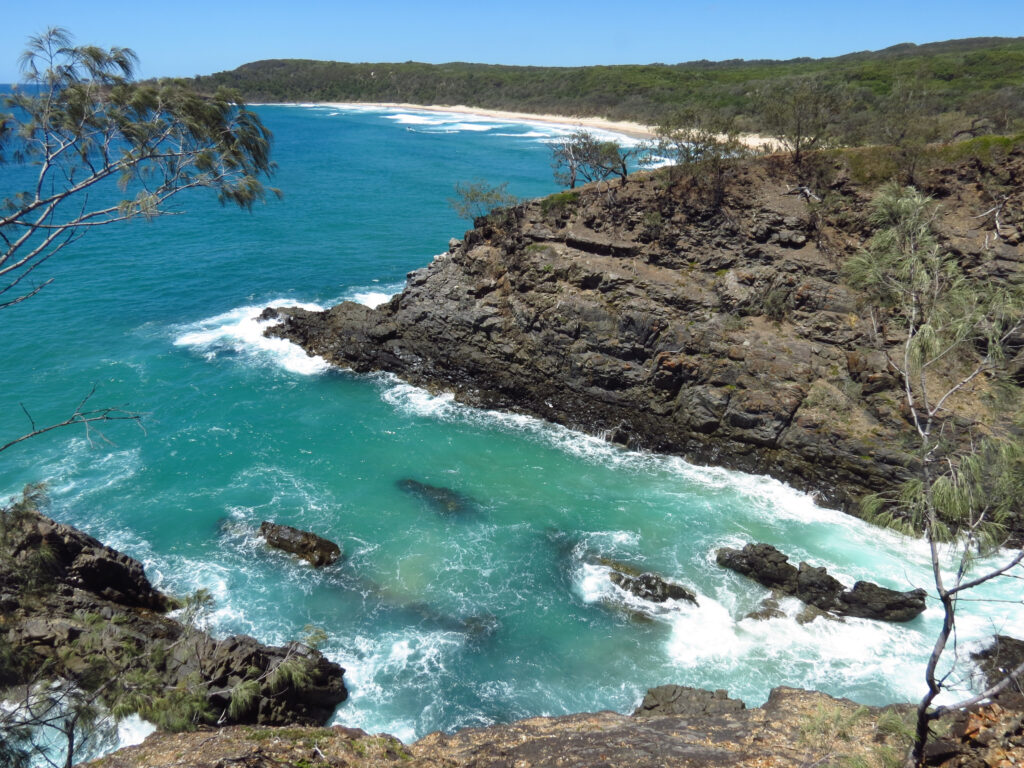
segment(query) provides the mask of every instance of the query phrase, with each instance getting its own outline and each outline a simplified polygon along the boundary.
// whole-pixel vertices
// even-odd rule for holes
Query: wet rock
[[[744,546],[742,550],[721,547],[716,553],[716,562],[720,565],[752,578],[767,587],[778,590],[786,595],[796,595],[799,572],[797,568],[788,562],[788,557],[771,545],[760,543],[752,543]]]
[[[648,689],[641,704],[633,713],[633,717],[643,717],[667,715],[681,715],[690,717],[715,716],[744,710],[746,706],[742,700],[729,698],[726,690],[721,689],[714,691],[675,685],[664,685]]]
[[[817,611],[829,612],[837,615],[894,622],[903,622],[911,620],[924,611],[926,592],[920,588],[903,593],[868,582],[859,581],[849,590],[822,567],[815,567],[801,561],[798,568],[788,562],[788,557],[771,545],[751,542],[741,549],[721,548],[715,553],[718,564],[742,574],[782,594],[797,597],[813,610],[804,610],[798,618],[801,623],[811,622],[820,615]]]
[[[259,531],[269,546],[295,554],[311,563],[315,568],[332,564],[340,558],[342,554],[341,548],[336,544],[313,533],[285,525],[265,521],[261,523]]]
[[[833,610],[836,606],[840,595],[844,589],[844,585],[836,579],[827,573],[827,569],[823,567],[813,567],[802,561],[798,566],[797,585],[795,595],[804,602],[822,610]]]
[[[634,576],[623,573],[613,569],[609,575],[609,579],[618,587],[633,594],[642,599],[657,603],[662,603],[670,599],[675,600],[683,600],[697,605],[696,597],[692,592],[677,584],[665,580],[656,574],[647,572]]]
[[[167,690],[191,691],[206,697],[218,724],[249,723],[320,725],[328,720],[338,704],[348,696],[343,679],[344,669],[298,642],[282,647],[265,646],[249,636],[236,636],[218,640],[192,626],[184,625],[162,613],[182,603],[158,592],[151,586],[140,563],[72,528],[33,511],[8,522],[0,565],[0,582],[7,596],[0,628],[15,655],[47,661],[50,675],[75,681],[97,663],[96,654],[116,669],[145,664],[144,673],[155,676]],[[246,679],[260,682],[250,710],[230,715],[226,712],[232,687]],[[305,675],[274,680],[275,672],[282,664],[301,665]],[[9,669],[15,675],[31,674],[31,669]],[[46,571],[45,581],[38,581],[40,567]],[[94,637],[87,643],[78,642],[87,634]],[[16,679],[3,682],[23,684],[28,680]],[[101,632],[100,651],[94,636]]]
[[[926,606],[926,591],[920,588],[906,592],[902,592],[885,588],[870,582],[857,581],[852,590],[843,592],[839,598],[841,605],[838,611],[847,616],[874,619],[892,622],[905,622],[914,619],[924,611]]]
[[[779,618],[786,618],[787,614],[781,609],[778,599],[774,597],[764,598],[757,610],[747,613],[744,618],[761,621]]]

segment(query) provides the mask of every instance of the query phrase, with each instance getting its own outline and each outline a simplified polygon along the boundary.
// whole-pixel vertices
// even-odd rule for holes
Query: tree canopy
[[[0,162],[35,167],[30,183],[0,203],[0,309],[21,302],[41,289],[49,280],[34,281],[35,271],[53,255],[95,227],[139,216],[150,218],[171,213],[171,199],[188,188],[214,188],[221,202],[248,208],[271,192],[262,182],[275,170],[269,155],[272,137],[257,115],[246,108],[236,95],[224,88],[206,97],[176,82],[137,83],[133,79],[138,57],[129,48],[74,45],[67,30],[52,28],[30,39],[20,62],[25,81],[1,102],[11,112],[0,116]]]

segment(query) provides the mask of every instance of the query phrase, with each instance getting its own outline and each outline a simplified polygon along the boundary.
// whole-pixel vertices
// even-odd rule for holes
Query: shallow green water
[[[144,431],[117,424],[91,436],[64,430],[3,453],[0,490],[13,495],[26,481],[49,481],[53,513],[143,560],[160,587],[176,593],[208,587],[217,599],[210,626],[218,633],[245,632],[272,643],[294,638],[310,623],[328,631],[325,653],[345,666],[352,697],[337,712],[336,721],[409,739],[429,732],[532,715],[635,706],[646,687],[668,682],[724,689],[756,705],[778,684],[812,687],[873,704],[918,697],[925,656],[940,617],[934,607],[912,623],[894,626],[865,621],[796,623],[797,604],[785,604],[789,617],[760,622],[743,618],[767,592],[713,564],[715,548],[754,540],[774,543],[793,557],[821,564],[848,583],[863,577],[901,590],[930,583],[921,543],[868,527],[772,480],[688,465],[678,459],[627,452],[591,437],[522,417],[471,410],[384,376],[359,376],[329,369],[286,343],[263,340],[255,317],[268,302],[328,305],[342,297],[373,303],[399,289],[406,272],[424,265],[466,227],[446,206],[455,180],[507,178],[518,195],[554,192],[544,139],[557,129],[454,117],[303,107],[265,107],[260,110],[274,133],[284,199],[247,215],[219,208],[202,194],[188,198],[188,216],[97,233],[52,262],[57,281],[32,301],[3,313],[0,435],[24,432],[23,401],[40,423],[55,420],[96,383],[98,404],[123,403],[146,414]],[[348,560],[319,572],[264,548],[253,534],[264,518],[313,530],[343,544]],[[659,571],[697,591],[700,606],[644,604],[613,588],[599,556]],[[962,648],[996,630],[1021,633],[1024,618],[1004,605],[970,604],[960,620]],[[402,486],[406,479],[454,490],[465,502],[464,514],[448,515]],[[17,169],[4,168],[4,187],[16,183]],[[1013,585],[996,585],[991,590],[1009,597]]]

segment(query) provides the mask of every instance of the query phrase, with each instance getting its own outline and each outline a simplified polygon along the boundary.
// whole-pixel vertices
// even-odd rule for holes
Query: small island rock
[[[311,563],[315,567],[329,565],[337,561],[342,555],[341,548],[336,544],[315,534],[285,525],[276,524],[265,520],[260,526],[260,533],[270,546],[295,554]]]

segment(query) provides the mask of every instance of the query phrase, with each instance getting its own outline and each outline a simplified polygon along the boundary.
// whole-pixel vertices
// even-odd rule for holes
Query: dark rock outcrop
[[[0,632],[17,660],[8,672],[16,677],[5,684],[33,680],[38,660],[49,659],[55,675],[74,680],[95,661],[96,648],[102,649],[102,661],[116,669],[131,669],[157,678],[164,690],[200,692],[220,724],[243,723],[320,725],[348,695],[343,681],[344,669],[299,642],[282,647],[267,646],[248,636],[233,636],[220,640],[163,614],[177,603],[152,587],[139,562],[104,545],[80,531],[35,512],[23,510],[8,517],[0,562],[0,593],[4,606]],[[246,680],[256,681],[257,687],[247,709],[227,713],[232,688]],[[295,676],[283,673],[300,665],[308,681],[297,684]],[[78,642],[92,635],[90,642]]]
[[[609,575],[609,579],[618,587],[633,594],[642,599],[657,603],[662,603],[670,599],[675,600],[682,600],[697,604],[696,596],[692,592],[677,584],[665,580],[656,574],[647,572],[634,576],[613,569]]]
[[[751,543],[741,549],[721,548],[715,553],[718,564],[749,577],[781,594],[796,597],[815,609],[846,616],[894,622],[911,621],[925,610],[926,591],[921,589],[902,592],[882,587],[870,582],[859,581],[849,590],[822,567],[815,567],[803,562],[796,567],[789,563],[788,557],[769,544]],[[756,618],[773,617],[768,614]],[[812,613],[807,620],[815,618]]]
[[[926,591],[920,588],[905,592],[901,592],[882,587],[871,582],[857,581],[851,590],[845,591],[838,596],[842,606],[839,612],[847,616],[882,620],[894,622],[907,622],[921,614],[925,608]]]
[[[268,334],[289,339],[334,364],[358,371],[386,370],[427,388],[448,390],[470,405],[524,412],[639,448],[682,455],[694,461],[767,474],[816,493],[823,503],[852,508],[862,493],[890,489],[907,478],[917,461],[901,439],[912,431],[900,407],[900,394],[886,362],[886,342],[859,308],[862,297],[840,278],[839,264],[865,242],[869,189],[859,188],[837,168],[834,209],[811,211],[800,197],[784,193],[795,182],[780,165],[765,161],[742,165],[720,212],[696,203],[685,184],[667,188],[654,176],[638,174],[609,193],[592,185],[574,191],[571,201],[525,203],[503,224],[485,221],[428,266],[410,273],[403,293],[375,309],[347,302],[318,313],[292,308],[277,310]],[[948,185],[950,172],[957,183],[957,195],[945,194],[937,223],[943,246],[962,256],[964,263],[1002,277],[1021,271],[1024,249],[1017,239],[990,240],[987,220],[970,218],[992,207],[976,180],[984,171],[966,163],[932,182]],[[1024,190],[1024,152],[1016,148],[998,170],[1006,183]],[[1024,230],[1019,194],[1005,218],[1007,230]],[[647,224],[655,213],[660,223],[655,236]]]
[[[260,526],[259,531],[269,546],[283,550],[299,556],[316,567],[329,565],[337,561],[342,555],[341,548],[335,543],[313,533],[285,525],[277,524],[267,521],[263,521]]]
[[[103,544],[85,533],[41,515],[31,515],[8,534],[10,560],[4,565],[13,572],[34,570],[37,566],[45,570],[45,577],[68,587],[126,607],[166,611],[170,604],[165,596],[153,588],[146,577],[141,563]],[[30,562],[42,555],[42,561],[36,564]]]
[[[641,704],[633,713],[633,717],[642,717],[668,715],[681,715],[689,717],[716,716],[743,710],[747,707],[742,700],[729,698],[727,692],[721,689],[714,691],[675,685],[665,685],[648,689]]]
[[[1004,635],[995,635],[992,644],[982,650],[972,654],[972,658],[977,664],[981,673],[983,685],[977,686],[981,688],[991,687],[1000,683],[1024,662],[1024,641]],[[1013,679],[1007,687],[994,699],[1001,705],[1024,711],[1024,674],[1020,674]]]

